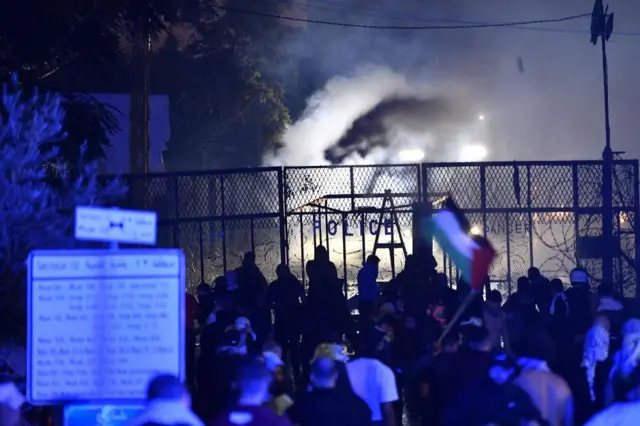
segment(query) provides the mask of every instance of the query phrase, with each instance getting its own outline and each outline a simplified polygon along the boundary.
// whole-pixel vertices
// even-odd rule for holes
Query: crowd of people
[[[378,285],[378,257],[370,255],[358,274],[358,316],[352,314],[341,282],[325,248],[320,245],[306,266],[308,289],[283,265],[277,266],[277,279],[269,284],[256,264],[253,253],[246,253],[241,267],[218,278],[212,287],[203,283],[189,303],[188,378],[199,420],[210,425],[298,424],[303,425],[382,425],[421,424],[427,426],[523,425],[631,425],[640,415],[640,323],[609,284],[603,283],[594,292],[584,269],[574,268],[567,284],[556,278],[548,280],[534,267],[517,280],[516,291],[503,301],[503,294],[487,280],[483,293],[472,293],[462,279],[453,287],[445,275],[437,272],[433,256],[408,255],[404,270],[388,283]],[[196,356],[196,336],[199,336],[199,352]]]
[[[200,284],[196,296],[187,296],[187,385],[183,385],[176,377],[158,376],[148,387],[148,407],[131,425],[197,426],[256,425],[344,426],[420,424],[426,426],[500,426],[541,425],[640,426],[640,321],[611,286],[603,282],[594,292],[584,269],[573,269],[568,283],[546,278],[534,267],[517,280],[516,291],[503,301],[503,294],[487,279],[483,293],[474,293],[461,279],[453,286],[444,274],[438,273],[433,256],[408,255],[404,269],[391,282],[378,285],[378,257],[370,255],[358,274],[358,315],[352,315],[342,282],[325,248],[320,245],[306,267],[308,285],[306,289],[284,264],[276,267],[277,280],[269,284],[257,265],[253,253],[245,254],[242,266],[216,279],[213,285]]]

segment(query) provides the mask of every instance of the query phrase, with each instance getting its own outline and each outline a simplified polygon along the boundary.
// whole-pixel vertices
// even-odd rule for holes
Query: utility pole
[[[140,0],[137,4],[135,14],[137,21],[133,31],[133,46],[131,68],[130,123],[130,147],[129,151],[130,159],[130,173],[139,174],[149,173],[149,161],[150,143],[149,132],[150,110],[149,100],[150,88],[150,78],[149,61],[151,50],[150,15],[151,12],[149,2]]]
[[[608,68],[606,50],[606,44],[613,32],[613,14],[608,14],[608,7],[604,8],[602,0],[596,0],[592,14],[591,25],[591,43],[595,46],[601,40],[602,63],[603,77],[606,140],[603,152],[602,199],[603,210],[602,215],[602,237],[605,243],[602,262],[602,281],[613,285],[613,251],[614,247],[613,239],[613,154],[611,147],[608,78]]]

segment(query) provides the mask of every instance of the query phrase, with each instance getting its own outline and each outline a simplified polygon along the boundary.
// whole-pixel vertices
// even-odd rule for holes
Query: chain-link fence
[[[247,170],[177,173],[126,177],[130,188],[129,207],[156,209],[160,217],[159,245],[183,248],[188,260],[188,281],[191,286],[208,281],[239,265],[243,252],[255,251],[258,264],[269,280],[274,278],[277,264],[287,262],[294,274],[306,282],[304,264],[313,257],[314,248],[322,243],[327,249],[340,274],[352,285],[366,256],[375,250],[380,259],[381,280],[389,280],[403,268],[406,253],[412,253],[412,203],[436,200],[445,195],[451,195],[470,220],[473,232],[483,234],[495,245],[498,255],[491,272],[492,280],[509,293],[513,282],[532,265],[538,266],[546,276],[566,278],[570,270],[578,264],[586,268],[596,281],[601,277],[601,260],[576,257],[578,237],[602,235],[602,161],[566,162],[460,163],[408,165],[265,168]],[[638,188],[638,161],[619,161],[614,162],[614,232],[621,246],[614,255],[615,278],[620,283],[636,283]],[[436,245],[433,250],[439,269],[455,279],[456,269]]]

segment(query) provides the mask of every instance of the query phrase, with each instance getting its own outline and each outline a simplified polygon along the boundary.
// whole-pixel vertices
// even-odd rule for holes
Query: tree
[[[261,153],[276,144],[290,119],[284,100],[285,96],[283,85],[279,82],[278,75],[269,72],[273,63],[279,59],[279,45],[289,30],[273,19],[231,12],[215,8],[204,9],[202,18],[193,23],[191,42],[181,50],[176,47],[177,42],[169,43],[152,59],[152,86],[157,91],[170,94],[172,110],[172,138],[169,144],[169,152],[175,155],[185,151],[184,144],[191,143],[193,156],[202,162],[190,166],[197,169],[222,164],[226,167],[253,165],[260,162]],[[260,10],[267,11],[278,4],[260,1]],[[207,157],[218,160],[217,164],[202,159]]]
[[[64,129],[68,137],[59,141],[61,152],[68,164],[76,164],[81,144],[86,140],[88,148],[85,154],[88,158],[97,159],[104,157],[104,148],[109,146],[109,134],[120,130],[115,116],[109,107],[86,95],[77,93],[87,90],[104,92],[115,91],[129,92],[130,73],[113,72],[128,67],[123,52],[123,41],[131,40],[143,21],[150,35],[155,35],[164,30],[166,21],[186,16],[193,18],[198,0],[105,0],[98,2],[88,2],[81,0],[70,0],[63,2],[49,2],[42,0],[26,0],[12,4],[11,11],[0,16],[0,82],[7,82],[12,74],[18,72],[25,90],[38,86],[39,90],[61,93],[66,114]],[[118,90],[101,90],[106,86],[118,86]]]
[[[64,110],[60,96],[52,94],[40,94],[36,91],[27,96],[20,87],[16,76],[4,88],[1,99],[2,117],[0,124],[0,277],[0,290],[9,297],[2,297],[0,305],[5,325],[12,320],[24,325],[24,264],[29,253],[35,249],[55,248],[59,249],[73,247],[73,212],[76,205],[103,205],[112,203],[124,197],[127,188],[117,179],[105,181],[97,177],[97,162],[85,162],[81,155],[79,166],[70,173],[67,164],[61,160],[60,149],[56,144],[63,136]]]

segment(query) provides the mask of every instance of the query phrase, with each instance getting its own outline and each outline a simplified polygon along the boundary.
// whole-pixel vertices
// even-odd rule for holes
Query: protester
[[[378,274],[378,266],[380,259],[374,255],[369,255],[367,258],[365,263],[358,273],[357,277],[358,291],[358,308],[360,320],[364,323],[371,319],[376,310],[376,305],[380,296],[380,293],[377,282]]]
[[[241,308],[249,311],[255,308],[261,299],[264,300],[268,286],[268,282],[256,264],[255,252],[248,252],[243,256],[242,265],[236,271],[239,288],[239,302]]]
[[[570,311],[567,297],[564,291],[564,286],[561,280],[556,278],[550,281],[550,287],[552,296],[549,308],[549,316],[548,327],[557,350],[555,364],[558,370],[565,374],[572,360],[571,353],[574,344],[572,329],[569,322],[569,317]]]
[[[605,403],[609,405],[614,402],[620,402],[624,400],[629,390],[625,388],[625,384],[630,382],[628,379],[640,364],[640,320],[636,319],[631,319],[624,324],[622,331],[622,342],[621,347],[614,355],[612,361],[612,367],[609,376],[609,381],[605,398]]]
[[[489,333],[483,326],[468,326],[466,333],[467,335],[466,342],[454,356],[448,374],[448,379],[442,391],[442,396],[443,400],[450,404],[457,400],[460,395],[465,392],[471,385],[485,376],[493,359],[491,342],[489,338]]]
[[[198,309],[198,300],[192,295],[186,292],[185,299],[185,324],[186,328],[185,333],[185,365],[188,387],[193,387],[195,378],[196,348],[196,337],[197,333],[196,328],[196,317]]]
[[[570,274],[571,287],[565,292],[569,303],[569,309],[570,313],[569,317],[573,332],[577,340],[583,338],[593,321],[595,309],[595,296],[591,291],[589,285],[589,278],[587,272],[581,268],[574,268]]]
[[[244,358],[238,363],[235,376],[234,385],[238,392],[238,397],[235,404],[230,408],[226,410],[209,423],[210,426],[290,426],[291,424],[287,417],[278,415],[264,405],[270,398],[270,387],[273,376],[262,359],[249,356]]]
[[[371,411],[371,421],[375,424],[387,426],[396,426],[396,421],[393,403],[399,399],[394,373],[389,367],[377,359],[384,345],[385,333],[374,329],[369,329],[365,332],[360,333],[359,340],[356,351],[356,359],[347,363],[346,368],[348,377],[354,392],[367,403]]]
[[[540,326],[531,329],[523,341],[515,349],[518,355],[517,362],[521,370],[514,383],[523,389],[527,393],[545,421],[551,426],[573,426],[574,422],[573,399],[571,390],[565,380],[553,372],[547,363],[555,357],[555,348],[552,340],[546,329]]]
[[[427,365],[424,369],[419,380],[421,385],[420,396],[423,402],[422,407],[422,418],[424,426],[436,426],[441,424],[443,410],[447,402],[444,397],[447,391],[449,376],[452,364],[459,349],[460,343],[460,335],[456,332],[451,332],[444,337],[442,344],[442,349]]]
[[[274,337],[281,347],[283,352],[282,356],[290,360],[295,383],[299,383],[301,368],[300,342],[302,331],[302,323],[304,319],[303,307],[306,300],[304,288],[298,279],[292,274],[287,265],[281,264],[276,269],[277,279],[269,285],[267,296],[268,304],[274,312]]]
[[[312,362],[310,378],[311,386],[310,390],[302,394],[291,408],[287,412],[292,422],[301,426],[359,426],[371,424],[371,411],[367,403],[353,393],[344,393],[337,390],[336,385],[339,373],[337,368],[336,361],[326,357],[318,357]]]
[[[551,300],[550,281],[542,275],[539,269],[535,267],[530,267],[527,272],[527,277],[531,285],[531,290],[534,302],[538,310],[542,315],[544,320],[549,314],[550,304]]]
[[[203,426],[203,422],[191,411],[191,396],[187,390],[177,377],[170,375],[160,375],[151,380],[147,389],[147,405],[142,413],[141,413],[130,422],[128,426],[142,426],[149,423],[165,426],[173,426],[177,425],[192,426]]]
[[[624,397],[624,402],[618,402],[610,406],[603,411],[597,414],[584,425],[587,426],[635,426],[640,425],[640,370],[637,366],[631,373],[627,379],[628,386],[628,390]]]
[[[459,396],[453,403],[448,405],[446,412],[445,419],[441,424],[448,426],[482,426],[486,425],[505,426],[525,425],[530,426],[542,426],[547,423],[542,419],[539,411],[531,400],[527,393],[514,383],[520,373],[520,367],[503,353],[493,358],[486,373],[476,382]]]
[[[234,381],[237,365],[248,352],[242,341],[238,330],[231,329],[224,333],[221,344],[217,347],[215,355],[209,359],[203,360],[199,380],[199,399],[198,412],[203,419],[207,420],[220,413],[235,401],[237,391],[234,387]]]
[[[503,351],[510,353],[510,343],[508,338],[506,318],[506,313],[501,309],[502,301],[502,294],[497,290],[490,290],[487,295],[487,299],[483,307],[483,317],[484,323],[489,333],[489,337],[491,341],[493,352],[496,353]]]
[[[335,361],[335,367],[337,375],[336,382],[334,387],[335,391],[344,395],[349,399],[354,392],[350,382],[346,368],[346,364],[349,360],[342,347],[338,344],[322,343],[316,349],[313,358],[312,363],[316,360],[322,358],[328,358]],[[313,383],[309,384],[312,388]]]
[[[314,297],[316,292],[321,292],[328,289],[332,293],[334,293],[336,289],[339,289],[337,270],[334,263],[330,261],[328,251],[324,246],[320,245],[315,248],[314,259],[307,262],[306,271],[309,278],[309,298]]]
[[[358,275],[361,312],[367,321],[356,326],[326,248],[318,246],[313,260],[306,264],[310,286],[309,295],[284,263],[276,268],[276,280],[268,287],[252,253],[246,253],[241,267],[215,279],[215,291],[207,284],[199,285],[197,304],[187,295],[187,381],[196,376],[196,410],[202,421],[212,426],[290,425],[289,416],[297,425],[375,425],[394,426],[409,423],[427,426],[566,426],[583,423],[607,403],[612,406],[591,421],[597,426],[602,419],[616,426],[615,415],[631,415],[638,404],[640,389],[636,374],[640,363],[640,319],[623,322],[630,314],[610,285],[601,284],[597,296],[591,292],[587,273],[579,267],[570,273],[572,288],[565,292],[560,278],[549,281],[532,267],[503,306],[501,292],[491,289],[486,276],[486,299],[477,291],[454,319],[454,313],[470,288],[460,278],[456,292],[447,286],[448,277],[435,271],[436,262],[426,251],[407,258],[405,268],[380,295],[377,284],[378,259],[371,255]],[[190,395],[177,378],[161,376],[149,386],[149,404],[134,426],[189,426],[202,424],[190,410]],[[16,410],[25,400],[10,380],[0,383],[0,402]],[[190,363],[195,334],[200,333],[198,357],[194,375]],[[17,426],[15,414],[7,412],[7,423]],[[354,359],[348,359],[352,348],[356,349]]]
[[[291,396],[293,392],[292,386],[286,376],[285,371],[285,363],[282,359],[282,349],[275,341],[267,341],[262,346],[262,353],[266,366],[273,374],[273,378],[270,389],[271,398],[267,405],[275,411],[279,415],[283,415],[293,403]]]
[[[621,342],[621,331],[626,319],[625,314],[624,306],[610,284],[603,283],[598,286],[597,292],[598,306],[596,310],[598,316],[605,316],[608,318],[610,326],[610,352],[614,353],[620,348]]]

